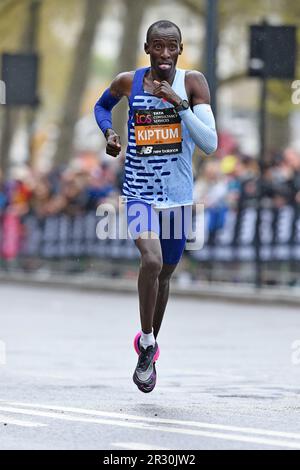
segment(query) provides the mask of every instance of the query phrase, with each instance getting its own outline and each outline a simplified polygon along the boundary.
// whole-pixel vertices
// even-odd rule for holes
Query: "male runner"
[[[208,155],[217,149],[217,137],[214,118],[210,105],[209,89],[203,74],[197,71],[187,71],[176,68],[177,61],[183,50],[181,31],[173,22],[163,20],[156,22],[149,27],[144,46],[145,53],[150,56],[150,66],[133,71],[120,73],[114,80],[95,105],[95,118],[107,141],[106,152],[116,158],[121,150],[120,138],[112,128],[111,110],[123,96],[127,96],[129,107],[128,132],[128,145],[126,155],[123,194],[126,204],[129,230],[141,255],[141,262],[138,279],[138,284],[141,330],[135,337],[134,344],[136,351],[139,355],[137,366],[134,372],[133,381],[142,392],[147,393],[154,389],[156,382],[156,371],[155,364],[159,355],[159,349],[156,341],[168,300],[170,279],[182,255],[186,240],[186,231],[182,230],[179,238],[174,234],[177,218],[182,225],[191,223],[191,211],[185,211],[187,207],[191,209],[193,188],[192,157],[195,144]],[[162,225],[167,213],[171,226],[169,236],[162,236]],[[133,228],[135,215],[146,214],[141,223]]]

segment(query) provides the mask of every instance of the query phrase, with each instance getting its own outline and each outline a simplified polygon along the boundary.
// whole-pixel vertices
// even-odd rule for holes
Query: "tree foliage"
[[[97,26],[102,10],[103,5],[105,0],[85,0],[83,16],[83,25],[76,44],[76,50],[71,71],[71,76],[68,81],[69,84],[64,102],[63,116],[60,125],[60,135],[58,140],[57,149],[55,156],[55,162],[58,164],[67,163],[73,154],[73,150],[72,146],[74,129],[76,122],[79,118],[81,101],[88,78],[91,53]]]

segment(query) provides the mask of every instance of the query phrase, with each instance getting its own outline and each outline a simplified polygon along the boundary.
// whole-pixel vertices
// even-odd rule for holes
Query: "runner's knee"
[[[161,271],[162,267],[162,258],[159,254],[148,252],[143,255],[141,260],[142,264],[142,268],[147,270],[149,273],[149,275],[153,275],[153,276],[157,277]]]
[[[167,284],[170,280],[176,268],[177,264],[173,265],[163,265],[159,275],[159,280],[160,284]]]

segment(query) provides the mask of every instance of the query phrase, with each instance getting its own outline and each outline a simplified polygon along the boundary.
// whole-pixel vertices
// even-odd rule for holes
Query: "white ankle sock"
[[[153,332],[153,330],[151,333],[147,334],[142,331],[142,334],[140,340],[140,345],[145,349],[149,346],[154,346],[155,344],[155,338]]]

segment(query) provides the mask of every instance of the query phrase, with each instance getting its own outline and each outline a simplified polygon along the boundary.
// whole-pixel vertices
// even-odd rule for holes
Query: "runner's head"
[[[145,53],[150,55],[150,60],[151,66],[162,79],[169,77],[174,72],[177,63],[178,57],[182,52],[183,49],[181,32],[178,26],[170,21],[166,20],[161,20],[152,24],[148,29],[146,37],[146,42],[144,46]]]

